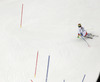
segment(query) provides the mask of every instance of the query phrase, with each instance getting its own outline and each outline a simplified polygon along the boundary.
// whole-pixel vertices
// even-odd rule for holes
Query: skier
[[[93,35],[91,33],[87,33],[87,31],[83,28],[81,24],[79,22],[78,27],[78,34],[77,38],[81,37],[80,36],[88,38],[93,39]]]

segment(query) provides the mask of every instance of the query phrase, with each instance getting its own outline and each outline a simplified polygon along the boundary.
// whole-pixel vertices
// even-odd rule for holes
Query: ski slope
[[[65,81],[66,82],[82,82],[83,76],[86,75],[84,82],[96,82],[97,79],[100,71],[100,37],[95,37],[91,40],[92,39],[86,39],[90,46],[89,48],[86,43],[81,39],[77,39],[77,34],[78,28],[76,24],[81,23],[84,28],[89,32],[96,35],[100,36],[100,5],[99,6],[100,1],[98,0],[0,0],[0,82],[31,82],[32,79],[33,81],[34,82],[45,82],[47,69],[48,57],[50,54],[50,60],[48,76],[48,82],[63,82],[64,79]],[[39,53],[37,67],[36,77],[34,77],[36,61],[37,51],[39,51]],[[20,28],[21,14],[22,3],[23,5],[24,3],[23,10],[23,15],[22,28]]]

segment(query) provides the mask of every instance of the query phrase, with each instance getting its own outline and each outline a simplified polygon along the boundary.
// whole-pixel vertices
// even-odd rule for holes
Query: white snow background
[[[100,0],[0,0],[0,82],[31,82],[32,79],[33,81],[34,82],[45,82],[47,69],[48,57],[50,54],[50,60],[48,76],[48,82],[63,82],[64,79],[65,81],[66,82],[82,82],[82,80],[85,73],[86,75],[84,82],[96,82],[97,79],[100,71],[100,37],[95,37],[91,40],[92,39],[86,39],[87,41],[90,45],[90,47],[88,47],[86,43],[81,38],[79,39],[77,38],[77,34],[78,28],[76,24],[81,23],[84,28],[89,32],[96,35],[100,35]],[[39,55],[38,60],[36,77],[34,77],[35,68],[36,62],[37,51],[39,51]],[[22,28],[20,28],[21,12],[22,4],[24,4],[23,9],[23,17]]]

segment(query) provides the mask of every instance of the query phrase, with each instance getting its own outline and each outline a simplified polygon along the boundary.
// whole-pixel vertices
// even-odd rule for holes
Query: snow
[[[65,81],[66,82],[81,82],[85,74],[86,74],[86,76],[84,82],[96,82],[97,79],[100,71],[100,50],[99,52],[100,46],[100,37],[94,37],[94,39],[86,39],[87,41],[90,45],[90,47],[88,47],[86,43],[81,39],[77,39],[77,24],[81,22],[82,25],[87,31],[92,33],[96,35],[100,35],[100,22],[99,24],[100,18],[100,4],[99,6],[100,1],[98,0],[0,0],[0,82],[31,82],[32,79],[33,81],[34,82],[45,82],[47,69],[48,57],[50,54],[50,63],[48,77],[48,82],[63,82],[64,79]],[[40,52],[39,53],[37,69],[36,77],[34,77],[37,52],[38,51]],[[24,5],[22,28],[20,28],[21,13],[21,9],[23,3]]]

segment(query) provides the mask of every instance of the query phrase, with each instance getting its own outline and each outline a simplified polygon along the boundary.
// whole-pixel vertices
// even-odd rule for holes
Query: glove
[[[77,38],[80,38],[81,34],[78,34]]]
[[[77,38],[81,37],[79,36],[78,34]]]

